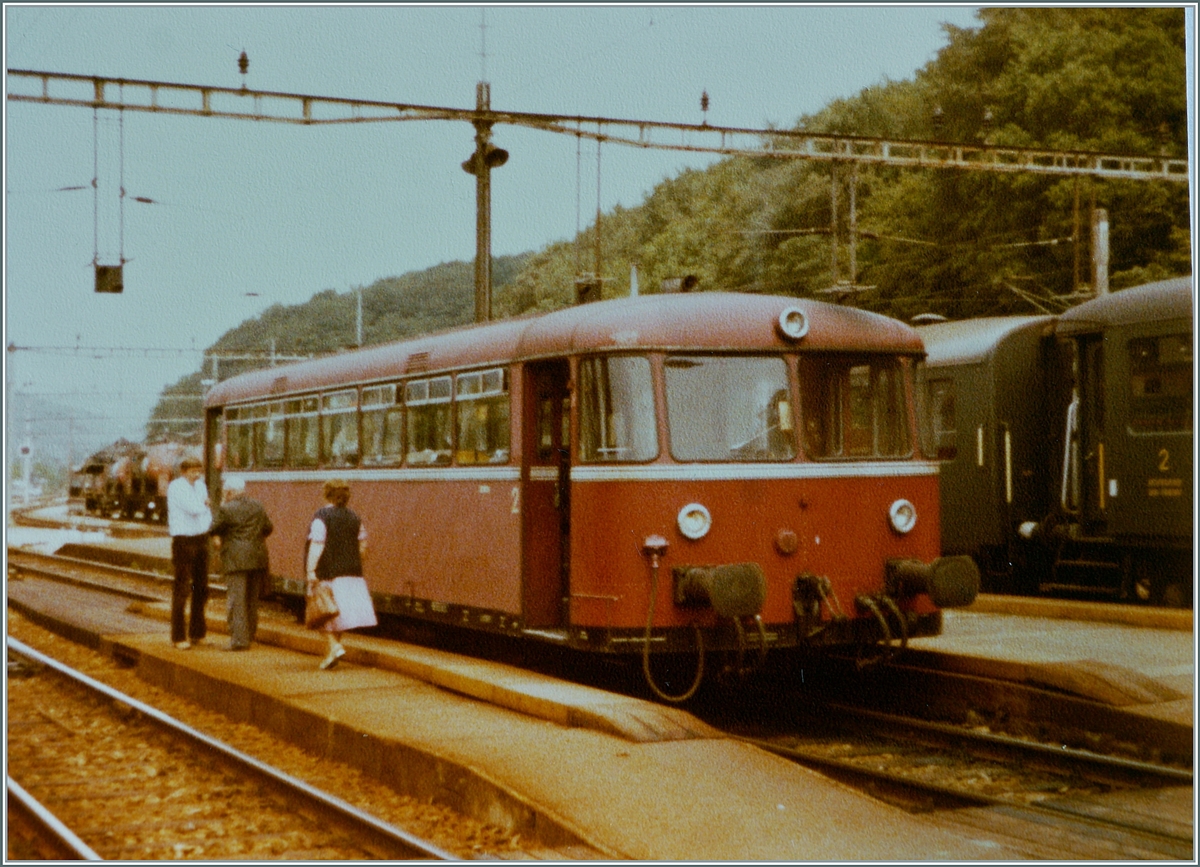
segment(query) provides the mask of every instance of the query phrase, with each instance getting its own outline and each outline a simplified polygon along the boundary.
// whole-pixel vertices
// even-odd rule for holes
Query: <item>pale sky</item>
[[[90,346],[189,350],[169,357],[7,352],[7,388],[91,408],[113,425],[105,437],[138,439],[160,389],[199,367],[201,349],[272,303],[299,304],[325,288],[339,291],[475,254],[475,185],[459,165],[473,150],[473,128],[462,122],[413,122],[311,127],[221,119],[101,112],[97,132],[91,109],[7,102],[5,116],[5,343],[31,347]],[[252,89],[463,108],[474,108],[475,85],[486,73],[494,109],[698,124],[702,90],[710,95],[709,124],[740,127],[791,126],[800,116],[886,80],[908,80],[947,43],[941,24],[976,27],[975,6],[949,5],[888,5],[350,6],[5,5],[5,68],[239,88],[238,55],[245,49],[251,64],[244,83]],[[578,173],[574,138],[498,125],[492,141],[511,152],[508,163],[492,173],[493,255],[520,254],[572,236],[596,211],[595,144],[582,144],[582,173]],[[711,157],[610,146],[601,151],[600,205],[637,207],[658,182]],[[95,295],[92,262],[116,263],[123,243],[125,294]],[[127,197],[122,221],[114,194],[94,200],[91,181],[116,191],[123,176]]]

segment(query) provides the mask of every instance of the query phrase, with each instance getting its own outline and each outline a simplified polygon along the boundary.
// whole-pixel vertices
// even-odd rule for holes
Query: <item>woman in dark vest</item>
[[[340,641],[342,632],[351,629],[376,625],[377,621],[369,591],[362,575],[367,546],[366,530],[358,516],[347,507],[350,495],[349,484],[342,480],[327,480],[324,485],[324,497],[328,505],[317,511],[310,527],[306,560],[308,590],[312,591],[318,581],[329,581],[340,614],[318,628],[328,633],[329,651],[319,667],[323,670],[333,668],[346,653]]]

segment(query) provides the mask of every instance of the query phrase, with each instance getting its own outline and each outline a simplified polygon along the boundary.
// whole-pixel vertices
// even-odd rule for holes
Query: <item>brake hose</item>
[[[643,671],[647,684],[653,693],[661,700],[672,703],[680,703],[692,697],[699,688],[704,672],[704,650],[702,634],[697,624],[692,624],[695,631],[697,648],[697,666],[695,678],[688,690],[681,694],[674,696],[667,694],[655,684],[649,666],[651,630],[656,603],[659,567],[656,557],[651,564],[651,594],[646,625],[642,659]]]

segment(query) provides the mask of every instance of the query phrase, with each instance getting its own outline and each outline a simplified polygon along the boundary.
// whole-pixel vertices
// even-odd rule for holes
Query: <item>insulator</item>
[[[499,148],[489,144],[486,150],[486,155],[484,161],[489,168],[496,168],[502,166],[507,162],[509,155],[507,150]]]

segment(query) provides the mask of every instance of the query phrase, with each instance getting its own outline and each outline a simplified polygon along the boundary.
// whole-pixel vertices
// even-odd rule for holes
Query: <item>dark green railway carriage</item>
[[[1070,309],[1058,319],[1057,334],[1077,346],[1079,408],[1073,433],[1077,444],[1072,471],[1077,483],[1070,506],[1076,522],[1057,534],[1063,541],[1057,580],[1062,580],[1073,557],[1082,562],[1104,558],[1122,594],[1146,601],[1187,604],[1192,600],[1193,504],[1193,300],[1190,276],[1149,284],[1104,296]]]
[[[980,562],[985,589],[1027,591],[1086,590],[1137,601],[1190,606],[1193,596],[1193,302],[1190,276],[1127,289],[1085,302],[1056,317],[1005,317],[942,323],[919,328],[928,354],[917,376],[927,450],[940,460],[943,552],[972,555]]]
[[[1062,455],[1050,445],[1061,433],[1070,391],[1069,368],[1060,361],[1060,348],[1053,338],[1054,318],[1050,316],[992,317],[919,327],[928,355],[917,375],[926,450],[940,459],[942,551],[971,555],[979,562],[986,590],[1034,589],[1027,580],[1039,557],[1018,535],[1021,524],[1042,519],[1052,510]]]

